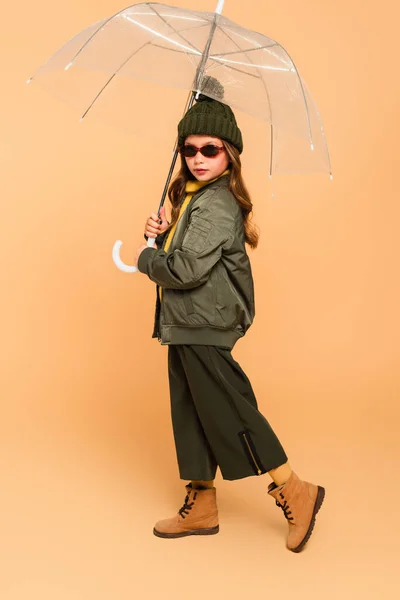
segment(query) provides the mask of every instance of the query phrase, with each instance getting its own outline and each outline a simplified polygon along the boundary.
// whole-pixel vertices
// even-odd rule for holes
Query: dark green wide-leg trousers
[[[215,478],[217,468],[219,465],[223,479],[234,480],[254,475],[260,475],[283,464],[288,460],[283,448],[268,422],[258,409],[257,402],[250,381],[239,365],[233,358],[230,350],[221,347],[200,345],[168,345],[168,366],[171,402],[171,414],[180,478],[187,480],[211,480]]]

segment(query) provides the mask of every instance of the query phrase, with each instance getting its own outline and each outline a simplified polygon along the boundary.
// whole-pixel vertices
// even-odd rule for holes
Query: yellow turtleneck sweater
[[[211,180],[202,182],[197,180],[190,180],[186,182],[186,188],[185,186],[186,195],[184,200],[181,206],[178,218],[174,225],[170,230],[167,237],[165,245],[163,249],[166,253],[171,244],[177,225],[193,196],[198,190],[207,185],[215,181],[221,177],[230,173],[229,168],[222,173],[222,174],[215,178]],[[162,296],[162,289],[160,285],[159,290],[159,297],[161,302]]]

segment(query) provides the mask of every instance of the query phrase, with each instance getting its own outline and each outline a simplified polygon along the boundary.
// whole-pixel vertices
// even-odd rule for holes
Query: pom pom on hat
[[[197,97],[197,102],[214,100],[222,101],[224,97],[224,88],[222,84],[215,78],[211,76],[205,76],[201,84],[201,92],[198,98]],[[213,98],[212,98],[207,94],[212,94]]]

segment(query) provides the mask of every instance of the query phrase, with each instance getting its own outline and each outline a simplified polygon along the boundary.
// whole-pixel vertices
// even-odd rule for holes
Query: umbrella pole
[[[199,66],[197,68],[193,86],[196,91],[192,91],[188,106],[184,113],[185,114],[193,105],[196,95],[198,95],[201,84],[204,77],[204,68],[208,59],[211,43],[215,33],[217,16],[217,15],[221,15],[225,0],[218,0],[218,2],[209,35]],[[114,244],[112,253],[113,261],[120,270],[131,273],[137,272],[138,268],[134,266],[127,265],[120,259],[120,249],[122,245],[122,241],[118,240]],[[162,195],[158,211],[158,216],[160,216],[160,210],[164,203],[175,166],[178,154],[178,148],[176,140],[172,161]],[[153,247],[155,243],[155,238],[148,238],[147,243],[147,247]]]
[[[209,36],[199,65],[196,71],[194,82],[194,87],[196,88],[196,92],[192,92],[189,104],[184,114],[193,106],[194,100],[198,93],[197,91],[201,84],[204,77],[204,68],[208,59],[211,43],[215,32],[217,15],[221,15],[225,0],[219,0],[216,8],[213,22],[211,27]],[[160,210],[164,203],[175,166],[178,154],[177,142],[176,141],[173,157],[162,195],[158,211],[158,215],[160,215]]]
[[[158,211],[158,215],[160,215],[160,210],[164,203],[175,166],[177,160],[178,152],[177,141],[174,147],[173,156],[171,164],[162,195]],[[195,97],[195,93],[191,92],[191,97],[184,114],[191,108],[194,102]]]

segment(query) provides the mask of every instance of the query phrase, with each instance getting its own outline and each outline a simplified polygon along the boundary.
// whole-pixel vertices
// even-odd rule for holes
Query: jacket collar
[[[220,175],[214,179],[209,181],[203,182],[196,180],[190,180],[186,182],[186,192],[188,193],[195,194],[205,187],[212,186],[213,188],[221,185],[225,185],[229,182],[229,178],[230,172],[228,168]]]

